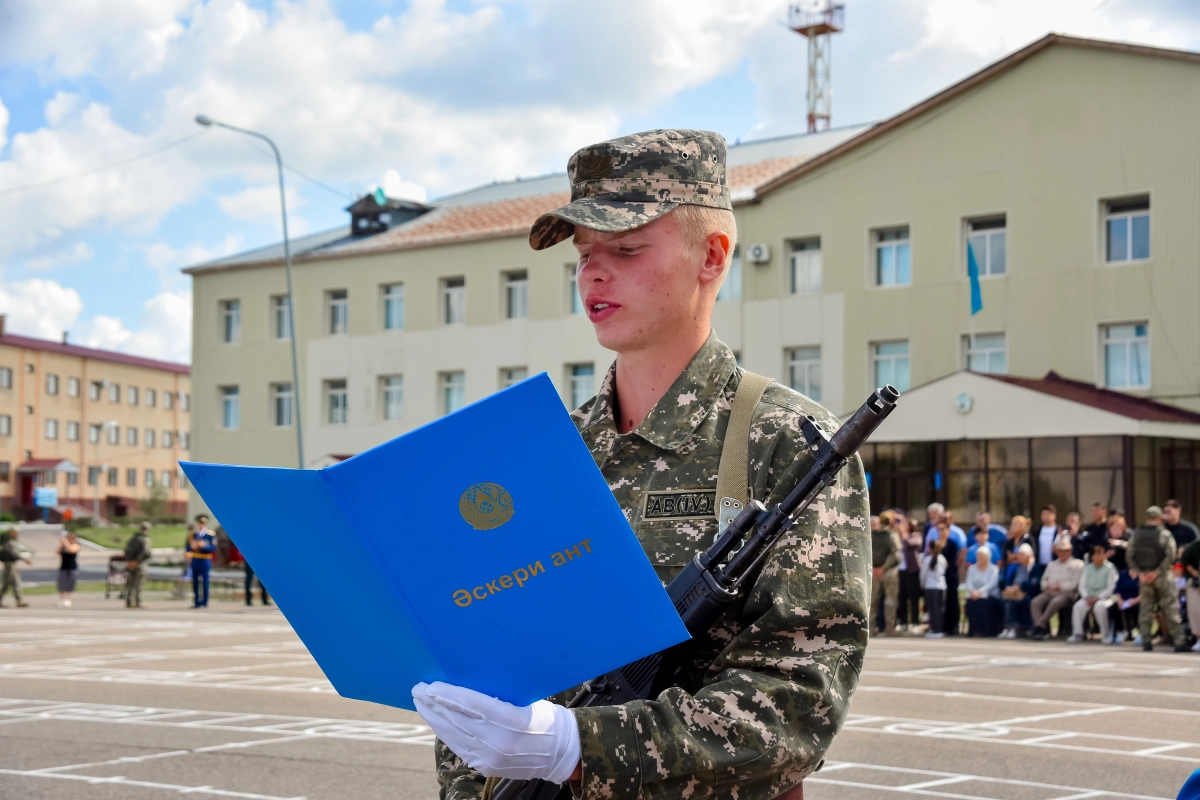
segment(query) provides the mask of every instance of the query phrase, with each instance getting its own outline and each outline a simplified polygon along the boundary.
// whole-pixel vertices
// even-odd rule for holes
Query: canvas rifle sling
[[[744,507],[751,498],[749,480],[748,447],[753,413],[772,379],[745,371],[735,393],[727,426],[718,469],[717,484],[719,535]]]

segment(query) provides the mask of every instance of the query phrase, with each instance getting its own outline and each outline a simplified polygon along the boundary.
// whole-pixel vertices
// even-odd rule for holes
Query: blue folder
[[[687,639],[688,634],[547,375],[543,373],[340,463],[317,471],[183,462],[181,466],[211,511],[238,546],[340,695],[413,710],[410,688],[420,681],[446,680],[523,706]]]

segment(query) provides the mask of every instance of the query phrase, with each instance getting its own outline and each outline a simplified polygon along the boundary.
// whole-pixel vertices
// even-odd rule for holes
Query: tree
[[[160,517],[164,514],[168,498],[168,491],[166,487],[161,484],[156,482],[149,490],[146,498],[141,503],[141,507],[143,512],[146,517],[151,519]]]

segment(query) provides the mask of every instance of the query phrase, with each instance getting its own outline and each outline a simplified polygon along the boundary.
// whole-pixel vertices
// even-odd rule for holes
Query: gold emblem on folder
[[[514,511],[511,495],[502,486],[489,482],[482,482],[471,486],[462,494],[459,504],[459,510],[464,519],[476,530],[490,530],[501,526],[512,518]]]

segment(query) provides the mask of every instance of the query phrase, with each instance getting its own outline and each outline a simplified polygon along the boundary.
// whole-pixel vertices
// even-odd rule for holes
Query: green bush
[[[16,522],[16,516],[9,512],[2,512],[0,515],[0,522]]]
[[[91,528],[93,525],[93,518],[89,516],[90,517],[79,517],[64,521],[63,525],[66,530],[71,531],[77,531],[82,528]]]

